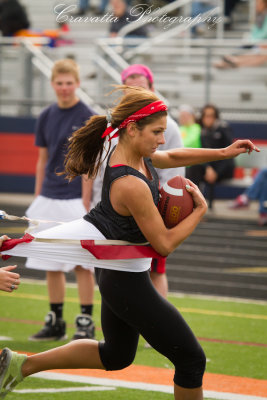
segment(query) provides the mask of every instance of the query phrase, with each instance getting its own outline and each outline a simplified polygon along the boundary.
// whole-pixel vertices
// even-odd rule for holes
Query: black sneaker
[[[65,321],[60,318],[61,319],[56,319],[56,315],[55,312],[51,311],[46,315],[45,320],[45,324],[43,328],[37,333],[31,336],[30,336],[28,340],[33,341],[46,341],[63,340],[67,339],[66,330],[66,325]]]
[[[76,325],[76,331],[72,339],[72,340],[83,339],[94,339],[95,337],[95,327],[92,319],[90,315],[86,314],[81,314],[76,317],[75,323]]]

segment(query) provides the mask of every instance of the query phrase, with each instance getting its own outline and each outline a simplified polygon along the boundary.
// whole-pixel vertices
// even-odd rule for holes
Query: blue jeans
[[[267,213],[267,204],[266,206],[267,198],[267,168],[265,168],[258,173],[253,183],[245,192],[249,199],[254,200],[259,200],[259,212],[262,213]]]
[[[101,0],[100,9],[100,11],[104,13],[106,8],[107,8],[107,6],[109,2],[109,0]]]
[[[201,2],[202,1],[193,1],[192,4],[191,15],[193,18],[201,14],[201,15],[210,10],[213,8],[210,4]],[[195,34],[196,32],[196,27],[197,25],[195,25],[192,29],[192,33]],[[203,23],[199,23],[198,25],[206,25]]]
[[[192,4],[192,17],[194,17],[198,15],[198,14],[202,14],[208,11],[213,8],[213,6],[207,3],[204,3],[200,1],[193,1]]]
[[[88,8],[89,4],[89,0],[79,0],[79,9],[82,10],[86,10]]]

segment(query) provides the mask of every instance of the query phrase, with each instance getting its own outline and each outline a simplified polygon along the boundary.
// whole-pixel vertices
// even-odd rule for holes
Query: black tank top
[[[93,224],[108,239],[123,240],[135,243],[141,243],[147,241],[137,224],[132,216],[123,216],[119,214],[114,210],[110,201],[110,189],[113,181],[121,177],[131,175],[135,176],[143,180],[149,187],[151,191],[155,205],[158,206],[159,196],[159,181],[157,173],[152,164],[151,160],[147,158],[144,160],[152,178],[151,180],[137,170],[127,165],[122,165],[114,167],[110,167],[109,164],[110,157],[115,148],[115,146],[108,158],[107,165],[105,171],[103,182],[101,201],[89,213],[84,216],[85,220]]]

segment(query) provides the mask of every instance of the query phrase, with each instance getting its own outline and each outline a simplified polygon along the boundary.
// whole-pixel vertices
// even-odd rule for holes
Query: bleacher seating
[[[267,96],[267,86],[266,67],[256,68],[257,74],[251,69],[220,71],[212,67],[207,75],[206,47],[188,47],[184,41],[178,43],[175,39],[169,39],[161,45],[151,46],[145,54],[135,56],[128,62],[141,62],[149,65],[155,73],[156,87],[169,102],[171,108],[175,109],[182,103],[188,103],[197,108],[201,107],[207,101],[207,92],[206,81],[210,78],[209,95],[209,101],[214,102],[224,113],[223,117],[228,118],[227,113],[235,109],[244,110],[248,112],[252,110],[265,111],[265,100]],[[108,28],[106,23],[77,23],[70,23],[70,38],[74,37],[74,43],[55,48],[44,48],[43,50],[48,57],[54,60],[64,57],[73,57],[80,64],[82,88],[98,102],[105,106],[110,99],[103,97],[110,89],[110,85],[115,82],[102,70],[96,66],[95,61],[97,50],[97,38],[107,36]],[[2,49],[5,61],[1,66],[2,75],[5,79],[0,82],[1,91],[10,104],[16,98],[23,99],[24,92],[16,93],[24,79],[22,70],[20,78],[16,72],[17,63],[23,63],[23,60],[16,49],[7,49]],[[57,3],[53,0],[42,2],[31,0],[23,0],[23,3],[27,8],[33,29],[57,28],[56,16],[53,10]],[[241,2],[234,16],[234,30],[224,34],[229,38],[237,37],[241,40],[244,30],[248,30],[248,2]],[[35,98],[39,101],[43,98],[44,104],[54,99],[52,90],[40,79],[38,70],[34,69],[34,77],[37,82],[33,89]],[[227,54],[232,49],[213,46],[211,64],[222,54]],[[153,37],[162,32],[162,26],[154,25]],[[7,107],[2,104],[2,113],[11,113],[11,104]],[[33,115],[39,115],[41,104],[32,108]],[[76,5],[70,0],[65,0],[64,5]],[[208,30],[208,37],[214,37],[214,31]],[[20,114],[23,110],[19,106],[16,111]]]
[[[267,123],[259,123],[233,122],[231,123],[233,130],[235,139],[244,138],[252,139],[255,144],[260,148],[261,152],[252,152],[250,155],[244,154],[239,155],[235,160],[236,167],[233,179],[226,179],[215,185],[210,185],[206,187],[206,194],[209,204],[209,208],[212,208],[212,205],[214,198],[233,198],[240,194],[248,187],[252,184],[255,176],[260,169],[266,168],[267,164]]]

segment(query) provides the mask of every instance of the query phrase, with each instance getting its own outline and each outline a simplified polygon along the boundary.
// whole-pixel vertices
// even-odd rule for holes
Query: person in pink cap
[[[143,76],[147,80],[145,85],[151,90],[154,91],[154,79],[153,74],[149,67],[145,65],[141,64],[133,64],[128,67],[121,72],[121,79],[123,83],[126,83],[127,78],[128,79],[128,83],[130,79],[134,80],[138,77],[141,81]],[[142,86],[139,84],[133,84],[129,86]]]
[[[154,77],[150,68],[142,64],[132,64],[121,72],[121,79],[124,84],[131,86],[137,86],[154,91]],[[168,289],[168,284],[166,272],[166,260],[152,259],[150,275],[153,283],[156,288],[162,296],[167,297]],[[180,130],[176,122],[168,115],[167,118],[167,128],[165,132],[165,143],[160,146],[158,150],[165,150],[184,147],[183,146]],[[185,169],[180,167],[181,168],[167,169],[163,170],[157,169],[158,174],[161,186],[165,184],[168,180],[177,175],[185,176]]]

